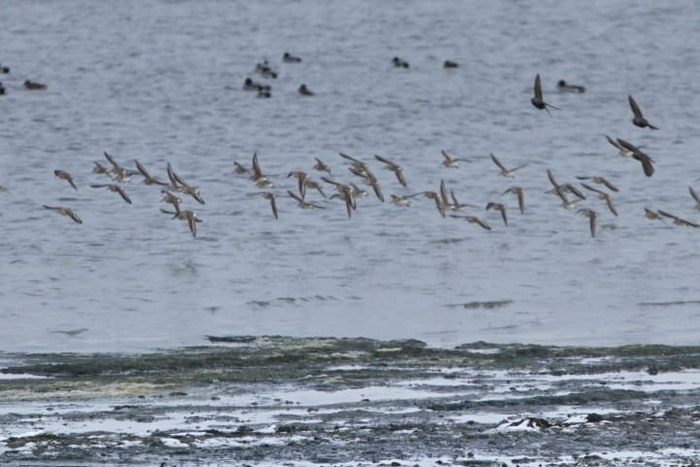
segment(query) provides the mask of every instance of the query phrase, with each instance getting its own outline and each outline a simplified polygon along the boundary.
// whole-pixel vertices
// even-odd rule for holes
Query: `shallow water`
[[[697,289],[698,231],[644,218],[642,207],[661,208],[691,220],[700,219],[686,188],[699,178],[695,156],[700,150],[700,133],[693,121],[699,108],[696,13],[691,2],[592,2],[581,8],[580,2],[402,2],[224,1],[4,2],[0,63],[13,69],[1,78],[9,94],[0,98],[0,184],[10,191],[0,194],[0,351],[137,351],[201,343],[205,335],[267,334],[417,338],[440,347],[474,341],[609,345],[629,343],[696,344],[700,294]],[[316,156],[332,166],[339,181],[353,181],[338,151],[369,161],[387,196],[437,189],[443,177],[462,201],[480,206],[465,212],[481,216],[494,227],[490,233],[458,219],[440,219],[430,199],[416,198],[408,209],[364,197],[350,220],[341,202],[310,195],[328,209],[301,211],[285,193],[296,185],[284,176],[291,170],[310,170]],[[160,191],[135,179],[125,186],[134,203],[128,206],[114,193],[88,187],[107,180],[91,172],[93,160],[104,163],[103,150],[128,167],[138,158],[157,178],[166,179],[165,162],[202,191],[206,205],[184,200],[203,220],[193,241],[184,222],[172,221],[159,212]],[[601,212],[598,237],[590,238],[586,217],[559,208],[545,175],[549,167],[562,183],[580,175],[605,175],[621,189],[614,197],[620,216],[612,217],[601,200],[591,198],[581,205]],[[273,173],[281,218],[276,222],[260,192],[246,177],[233,174],[233,160],[249,165],[255,151],[265,172]],[[636,161],[620,158],[604,138],[605,133],[641,145],[656,161],[657,174],[647,180]],[[241,86],[264,57],[279,71],[270,99],[258,99]],[[531,107],[532,80],[540,72],[546,100],[563,109],[549,115]],[[633,94],[658,132],[633,127],[626,95]],[[409,186],[404,189],[371,155],[380,154],[403,165]],[[488,153],[493,152],[508,166],[529,163],[512,181],[499,177]],[[84,221],[83,226],[41,208],[43,204],[73,207]],[[526,189],[526,212],[520,216],[514,197],[499,194],[517,182]],[[505,229],[497,213],[482,210],[489,200],[508,203],[510,225]],[[555,84],[559,78],[588,87],[583,95],[558,94]],[[471,161],[454,170],[441,167],[440,149]],[[48,83],[46,92],[28,92],[20,87],[25,78]],[[78,192],[52,175],[59,168],[74,174]],[[303,57],[302,64],[280,63],[285,50]],[[391,67],[393,55],[410,61],[408,71]],[[305,99],[295,90],[303,81],[317,94]],[[509,301],[501,307],[460,306],[490,301]],[[457,70],[442,69],[445,58],[461,63]]]

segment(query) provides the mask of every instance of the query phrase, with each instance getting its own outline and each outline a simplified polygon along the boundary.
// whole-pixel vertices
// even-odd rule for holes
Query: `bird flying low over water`
[[[691,187],[689,187],[689,192],[692,197],[696,203],[695,208],[699,210],[700,210],[700,195]]]
[[[83,222],[73,210],[69,208],[61,207],[55,207],[44,205],[43,204],[43,208],[55,211],[60,214],[68,217],[72,219],[75,223],[82,224]]]
[[[449,168],[458,168],[459,166],[459,162],[464,161],[466,161],[466,159],[456,158],[451,157],[449,154],[447,154],[445,150],[441,150],[441,153],[444,159],[442,162],[442,165]]]
[[[399,182],[402,186],[406,187],[407,185],[405,178],[403,174],[403,168],[397,164],[379,155],[373,156],[379,161],[386,164],[388,170],[390,170],[394,172]]]
[[[607,135],[606,136],[608,142],[616,148],[618,149],[619,153],[620,156],[625,157],[632,157],[634,152],[630,150],[621,145],[618,141],[614,139]]]
[[[523,188],[518,186],[514,186],[509,188],[502,193],[502,195],[509,193],[511,193],[517,195],[518,201],[519,211],[520,209],[521,215],[524,211],[525,206],[524,201],[524,192]]]
[[[632,157],[642,163],[643,171],[647,177],[651,177],[654,173],[653,160],[648,155],[632,144],[619,138],[618,137],[617,141],[619,145],[632,153]]]
[[[597,193],[600,199],[606,201],[608,207],[612,214],[618,217],[618,213],[612,201],[611,196],[607,193],[600,190],[584,183],[580,184],[586,189],[590,191]]]
[[[641,128],[647,127],[653,130],[658,130],[658,128],[650,124],[647,120],[643,115],[638,105],[634,99],[630,94],[628,98],[631,109],[634,115],[633,121],[632,119],[633,124]]]
[[[535,78],[534,87],[534,96],[531,100],[531,103],[538,109],[543,109],[550,113],[548,108],[552,108],[558,110],[562,110],[559,108],[554,106],[547,103],[543,100],[542,88],[541,87],[540,75],[538,73]]]
[[[580,180],[590,180],[595,183],[601,184],[605,186],[612,191],[619,192],[619,189],[610,182],[604,177],[600,176],[577,176],[576,178]]]
[[[503,222],[506,227],[508,225],[505,205],[501,203],[489,202],[486,206],[486,210],[491,210],[491,209],[495,210],[500,211]]]
[[[595,237],[597,218],[598,215],[597,212],[591,209],[581,209],[577,212],[589,218],[589,226],[591,237]]]
[[[264,192],[260,194],[264,197],[264,198],[269,200],[271,205],[272,212],[275,219],[278,219],[278,212],[276,204],[276,195],[272,193],[268,192]]]
[[[54,173],[56,177],[65,180],[77,191],[77,187],[74,182],[72,177],[69,173],[62,170],[55,170]]]
[[[115,184],[91,184],[90,186],[93,188],[107,188],[108,190],[119,194],[126,203],[132,204],[130,197],[126,194],[125,190],[120,186]]]
[[[143,165],[137,160],[134,160],[138,170],[144,178],[144,183],[147,185],[154,185],[168,186],[169,184],[165,182],[160,181],[151,176]]]
[[[466,220],[470,223],[474,223],[486,230],[492,230],[490,226],[486,222],[475,216],[474,216],[452,215],[451,213],[450,217],[457,218],[465,219]]]
[[[696,228],[700,228],[700,225],[697,224],[678,217],[674,215],[659,209],[658,212],[659,214],[669,218],[673,219],[675,225],[683,226],[687,226]]]
[[[500,170],[500,175],[506,177],[510,177],[510,178],[514,177],[514,172],[523,168],[527,166],[527,164],[521,165],[512,169],[507,169],[493,153],[490,154],[491,159],[494,163]]]

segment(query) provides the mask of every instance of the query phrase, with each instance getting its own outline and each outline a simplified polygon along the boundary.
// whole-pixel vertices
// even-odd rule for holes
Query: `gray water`
[[[12,72],[0,77],[9,93],[0,97],[0,184],[10,191],[0,195],[0,351],[133,351],[201,344],[207,335],[365,336],[375,338],[416,338],[442,347],[472,341],[607,345],[631,343],[698,344],[698,230],[644,218],[643,207],[660,208],[696,222],[700,220],[687,186],[699,187],[698,11],[694,2],[595,2],[331,1],[88,1],[56,2],[8,0],[2,3],[0,62]],[[436,189],[443,178],[462,201],[478,205],[465,213],[481,216],[494,227],[490,233],[460,219],[440,218],[431,200],[417,197],[408,209],[364,197],[350,220],[341,201],[309,196],[326,210],[300,210],[285,192],[296,184],[285,176],[291,170],[311,170],[316,156],[332,166],[338,181],[354,181],[338,151],[369,161],[387,196]],[[206,206],[182,195],[203,221],[194,240],[185,223],[159,213],[161,192],[135,178],[125,186],[134,203],[127,206],[117,194],[88,187],[108,180],[90,172],[94,161],[104,163],[103,150],[131,169],[136,158],[162,180],[168,161],[182,178],[201,189]],[[548,194],[547,168],[562,182],[574,182],[577,175],[605,175],[621,189],[614,197],[620,216],[612,216],[602,201],[591,197],[580,205],[600,212],[599,235],[591,239],[587,219]],[[249,166],[254,151],[274,179],[281,217],[276,222],[254,183],[232,172],[234,160]],[[634,142],[655,159],[657,174],[647,179],[637,161],[619,157],[604,134]],[[563,110],[549,114],[530,105],[533,77],[540,72],[546,100]],[[626,95],[632,94],[659,132],[633,127]],[[372,156],[377,153],[404,165],[409,188],[404,188]],[[241,87],[248,76],[272,85],[272,99],[259,99]],[[492,151],[508,166],[529,163],[513,180],[502,178],[488,156]],[[42,204],[73,207],[83,220],[82,226],[42,208]],[[526,212],[519,214],[514,196],[500,194],[515,183],[526,189]],[[510,226],[504,227],[497,212],[482,210],[489,200],[508,204]],[[275,81],[254,74],[255,64],[266,58],[280,74]],[[441,166],[441,149],[471,161],[454,170]],[[557,93],[559,78],[588,87],[584,95]],[[73,173],[79,191],[53,176],[55,168]],[[25,78],[49,84],[46,91],[22,90]],[[281,63],[285,50],[302,57],[301,64]],[[411,62],[408,70],[391,67],[393,55]],[[306,99],[295,91],[304,82],[317,94]],[[442,69],[445,58],[461,63],[457,70]],[[505,302],[499,307],[477,306],[490,301]]]

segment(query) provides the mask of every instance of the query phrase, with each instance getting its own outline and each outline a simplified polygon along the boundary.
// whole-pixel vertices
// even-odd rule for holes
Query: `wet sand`
[[[0,463],[31,465],[160,465],[364,465],[616,465],[634,463],[645,465],[689,465],[700,456],[699,347],[637,346],[605,348],[470,344],[451,349],[431,348],[419,341],[383,341],[357,339],[212,336],[206,346],[139,355],[95,354],[3,355],[0,377]]]

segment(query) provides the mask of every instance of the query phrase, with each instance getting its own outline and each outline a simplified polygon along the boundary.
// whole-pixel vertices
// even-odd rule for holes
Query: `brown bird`
[[[108,169],[102,165],[98,162],[94,162],[93,161],[94,165],[92,172],[93,173],[106,175],[111,178],[109,169]]]
[[[121,186],[114,184],[91,184],[90,186],[93,188],[106,188],[110,191],[117,193],[121,196],[123,200],[129,204],[132,204],[132,201]]]
[[[198,188],[192,186],[188,184],[180,177],[173,170],[172,166],[168,161],[167,166],[167,171],[170,182],[169,188],[174,191],[178,191],[183,193],[188,194],[194,198],[197,202],[201,204],[206,204]]]
[[[490,210],[491,209],[500,211],[504,224],[506,227],[508,225],[506,211],[506,207],[505,205],[501,203],[489,202],[486,206],[486,210]]]
[[[632,152],[632,157],[637,160],[641,162],[644,172],[647,177],[651,177],[654,172],[653,160],[648,155],[632,144],[624,140],[618,138],[617,141],[621,146],[628,150]]]
[[[595,183],[601,184],[605,186],[612,191],[619,192],[618,188],[616,187],[604,177],[600,176],[577,176],[576,178],[580,180],[590,180]]]
[[[531,99],[531,103],[538,109],[545,109],[549,114],[549,108],[560,110],[559,108],[544,102],[542,92],[540,79],[540,75],[538,73],[535,78],[534,87],[534,97]]]
[[[501,176],[513,178],[514,176],[514,172],[523,168],[527,166],[527,163],[520,166],[516,167],[512,169],[507,169],[492,152],[490,155],[491,159],[494,163],[500,170],[500,174]]]
[[[443,201],[442,202],[441,196],[437,193],[433,191],[428,191],[423,193],[425,197],[435,200],[436,207],[440,215],[444,218],[446,215],[446,211],[447,207]]]
[[[173,219],[186,220],[192,235],[195,239],[197,232],[197,223],[201,223],[203,221],[198,218],[196,213],[189,210],[185,210],[174,212],[161,209],[161,212],[171,215]]]
[[[470,223],[475,223],[481,227],[486,230],[491,230],[491,227],[486,222],[475,216],[451,215],[451,217],[455,218],[459,218],[467,220]]]
[[[597,212],[591,209],[580,209],[578,212],[589,218],[589,226],[591,234],[591,237],[595,237],[597,218],[598,215]]]
[[[524,192],[523,188],[518,186],[514,186],[509,188],[502,193],[502,195],[509,193],[511,193],[517,195],[518,199],[518,204],[521,214],[524,213],[525,204],[524,203]]]
[[[175,209],[177,214],[180,212],[180,207],[179,207],[182,202],[182,199],[173,194],[166,190],[162,190],[162,192],[164,196],[161,201],[164,202],[171,204]]]
[[[261,170],[258,158],[257,153],[254,153],[252,160],[252,166],[253,174],[249,178],[250,180],[255,182],[258,187],[263,188],[268,188],[273,186],[268,176],[264,175]]]
[[[75,223],[82,224],[83,222],[73,210],[69,208],[59,207],[55,207],[44,205],[42,206],[46,209],[53,210],[60,214],[68,217],[72,219]]]
[[[351,168],[354,168],[356,172],[364,173],[367,171],[367,167],[366,163],[358,159],[343,153],[339,153],[340,156],[350,161],[351,161]]]
[[[630,150],[621,145],[619,142],[612,138],[607,135],[606,136],[608,142],[616,148],[618,149],[619,153],[620,156],[625,157],[632,157],[634,152]]]
[[[407,184],[403,174],[403,168],[397,164],[379,155],[373,156],[379,161],[386,164],[388,170],[390,170],[394,172],[400,184],[406,188]]]
[[[135,160],[135,163],[139,172],[143,175],[144,179],[144,184],[149,185],[155,185],[168,186],[169,184],[158,180],[151,176],[142,164],[137,160]]]
[[[696,204],[695,208],[699,210],[700,210],[700,197],[696,191],[691,187],[689,187],[689,192],[693,199],[695,200]]]
[[[277,221],[278,217],[278,213],[276,203],[276,199],[275,201],[276,196],[275,194],[268,192],[264,192],[260,194],[264,197],[264,198],[269,200],[271,204],[272,213]]]
[[[578,198],[575,200],[571,201],[566,197],[565,192],[559,185],[553,191],[559,196],[562,201],[561,206],[566,209],[570,209],[575,207],[576,203],[580,202],[583,198]]]
[[[651,220],[663,220],[663,217],[657,212],[645,207],[644,209],[645,213],[645,217]]]
[[[54,172],[55,176],[61,179],[66,180],[77,192],[77,187],[74,182],[72,177],[69,173],[62,170],[54,170]]]
[[[697,224],[678,217],[674,215],[661,210],[657,210],[659,214],[669,218],[673,219],[675,225],[683,226],[687,226],[691,227],[698,228],[700,227],[700,225]]]
[[[323,172],[327,172],[330,176],[331,174],[331,169],[327,164],[323,163],[320,159],[316,158],[315,157],[316,163],[313,167],[314,171],[315,170]]]
[[[34,82],[30,80],[26,80],[23,84],[24,88],[28,89],[29,90],[43,90],[47,89],[47,85],[42,83]]]
[[[643,128],[647,127],[653,130],[658,130],[658,128],[650,124],[643,115],[638,105],[631,95],[628,96],[629,104],[634,115],[634,117],[632,121],[634,125],[639,126],[637,127]]]
[[[115,161],[113,157],[105,151],[103,151],[104,156],[110,163],[113,167],[111,172],[115,174],[114,179],[119,182],[126,182],[130,181],[132,175],[138,174],[138,171],[130,170],[123,167]]]
[[[320,209],[325,209],[325,207],[311,202],[306,202],[303,198],[288,190],[287,192],[289,196],[296,200],[298,202],[298,206],[303,209],[313,209],[311,208]],[[349,212],[349,216],[350,218],[350,214]]]
[[[611,196],[607,193],[600,190],[584,183],[580,184],[586,189],[594,192],[598,194],[599,199],[606,201],[608,207],[611,212],[616,216],[618,216],[618,213],[612,201]]]
[[[449,168],[458,168],[461,161],[467,161],[466,159],[456,158],[452,157],[443,150],[441,150],[441,153],[444,159],[441,164]]]

